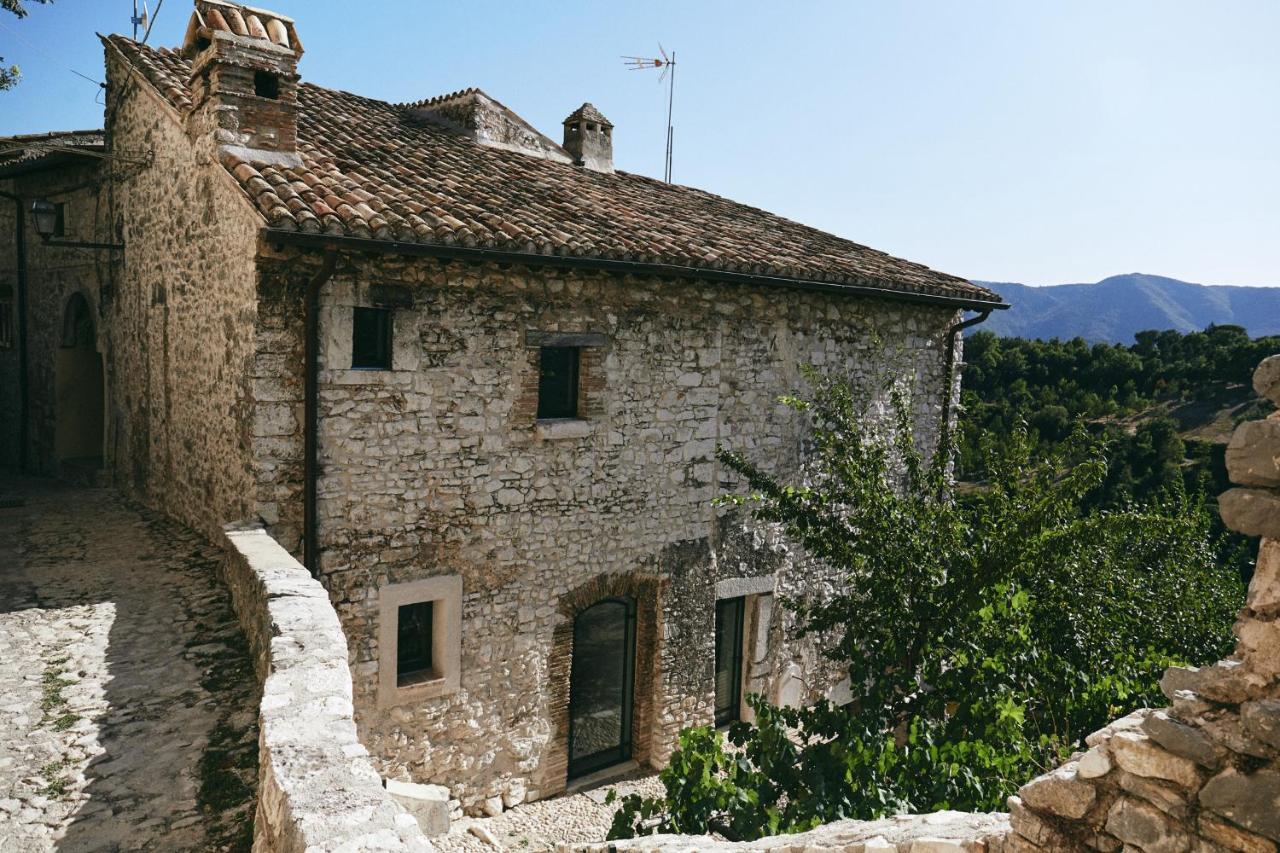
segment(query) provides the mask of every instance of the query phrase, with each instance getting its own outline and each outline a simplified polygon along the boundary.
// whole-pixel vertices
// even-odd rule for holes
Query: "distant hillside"
[[[1089,341],[1131,344],[1135,333],[1144,330],[1199,331],[1210,325],[1236,324],[1245,328],[1251,337],[1280,334],[1280,287],[1207,286],[1159,276],[1136,273],[1114,276],[1093,284],[1070,284],[1036,287],[1016,283],[978,282],[997,291],[1013,308],[995,312],[982,327],[999,335],[1041,339],[1082,337]]]

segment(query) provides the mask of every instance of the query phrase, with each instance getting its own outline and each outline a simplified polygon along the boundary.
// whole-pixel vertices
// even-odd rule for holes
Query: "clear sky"
[[[477,84],[556,140],[563,116],[588,99],[615,123],[615,164],[621,169],[661,176],[665,131],[666,94],[653,72],[627,72],[619,55],[655,53],[659,41],[677,53],[674,178],[965,277],[1044,284],[1086,281],[1137,270],[1211,284],[1280,284],[1280,3],[1275,0],[847,0],[843,2],[519,0],[449,2],[261,0],[260,4],[296,18],[306,53],[300,66],[304,80],[393,101],[415,100]],[[19,88],[0,95],[0,134],[98,126],[102,120],[97,88],[66,69],[101,79],[102,49],[93,32],[129,32],[130,0],[57,0],[21,21],[0,16],[0,55],[25,71]],[[178,46],[190,12],[190,0],[166,0],[149,40],[157,46]]]

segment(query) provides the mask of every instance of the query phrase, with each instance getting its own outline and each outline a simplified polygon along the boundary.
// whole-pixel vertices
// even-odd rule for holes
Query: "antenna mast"
[[[632,70],[643,70],[661,67],[662,72],[659,78],[660,83],[665,80],[668,84],[668,117],[664,166],[664,180],[670,184],[672,180],[672,170],[674,135],[673,120],[673,108],[676,55],[674,51],[668,56],[660,43],[659,46],[660,58],[650,58],[631,56],[623,56],[625,64]]]

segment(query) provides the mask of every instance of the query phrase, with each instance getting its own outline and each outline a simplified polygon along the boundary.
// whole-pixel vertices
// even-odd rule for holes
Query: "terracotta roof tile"
[[[410,110],[471,93],[470,89],[411,105],[397,105],[304,83],[298,89],[298,150],[303,166],[289,170],[252,164],[228,153],[222,160],[273,228],[415,242],[473,246],[554,255],[636,261],[744,272],[773,277],[847,284],[1000,304],[998,295],[977,285],[708,192],[619,171],[608,174],[479,144],[415,120]],[[145,47],[119,36],[106,37],[179,111],[191,107],[185,84],[191,64],[177,51]],[[593,107],[591,120],[606,121]]]

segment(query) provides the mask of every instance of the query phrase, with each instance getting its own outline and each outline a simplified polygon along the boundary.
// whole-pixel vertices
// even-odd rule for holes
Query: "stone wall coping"
[[[421,853],[433,850],[414,817],[390,796],[358,738],[354,718],[347,644],[336,613],[320,583],[258,524],[232,524],[223,528],[228,550],[222,571],[250,647],[262,689],[259,749],[260,770],[254,853],[309,851],[411,851]]]
[[[902,815],[871,821],[845,820],[833,822],[804,833],[769,837],[750,842],[732,842],[713,839],[707,836],[659,835],[602,843],[559,844],[558,853],[612,853],[618,851],[643,851],[647,853],[674,853],[695,850],[705,853],[727,853],[731,851],[755,851],[759,853],[790,853],[794,851],[842,851],[850,853],[985,853],[1009,832],[1008,814],[1002,813],[966,813],[955,811],[942,811],[923,815]]]

